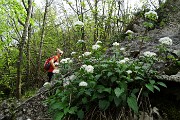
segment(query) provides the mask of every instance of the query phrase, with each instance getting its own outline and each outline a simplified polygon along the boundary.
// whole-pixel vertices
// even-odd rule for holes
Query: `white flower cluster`
[[[122,60],[116,62],[119,64],[123,64],[127,62],[128,60],[129,62],[129,58],[125,58]]]
[[[74,24],[75,26],[78,25],[80,26],[84,26],[84,23],[80,21],[76,21]]]
[[[119,46],[119,43],[115,42],[111,45],[115,46]]]
[[[158,18],[158,16],[156,12],[154,11],[148,11],[150,12],[146,12],[145,15],[146,18],[149,18],[150,15],[154,15],[157,20]]]
[[[100,48],[100,45],[96,44],[91,47],[93,48],[91,49],[96,50]]]
[[[128,73],[126,74],[131,74],[133,72],[130,70],[125,71]]]
[[[86,41],[82,40],[78,40],[77,44],[78,43],[84,43]]]
[[[48,88],[52,87],[50,86],[52,85],[48,82],[45,82],[43,86],[43,87]]]
[[[164,38],[160,38],[159,41],[161,44],[170,45],[172,45],[172,39],[171,39],[168,37],[162,37]]]
[[[146,57],[151,57],[156,56],[156,53],[148,51],[147,51],[142,54]]]
[[[83,81],[79,83],[79,86],[87,86],[89,84],[87,82]]]
[[[101,41],[97,41],[96,44],[101,44],[102,42]]]
[[[124,51],[126,49],[124,48],[120,48],[120,51]]]
[[[91,55],[91,52],[85,52],[85,53],[81,55],[83,56],[87,56]]]
[[[71,52],[71,56],[72,55],[76,54],[76,52]]]
[[[62,59],[60,62],[64,64],[67,63],[72,63],[73,61],[69,58],[64,58],[66,59]]]
[[[81,69],[83,69],[87,72],[89,73],[93,73],[94,69],[95,68],[91,65],[83,65],[82,64]]]
[[[126,34],[133,34],[134,32],[130,30],[128,30],[127,29]]]

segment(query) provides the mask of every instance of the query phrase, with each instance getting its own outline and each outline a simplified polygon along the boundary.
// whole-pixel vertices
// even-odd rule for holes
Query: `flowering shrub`
[[[153,68],[154,63],[157,59],[155,60],[156,54],[152,52],[145,52],[140,59],[134,60],[130,58],[126,57],[121,54],[117,57],[113,57],[105,58],[103,54],[97,59],[96,54],[99,54],[96,48],[92,50],[96,50],[89,59],[82,58],[80,62],[80,66],[73,71],[71,76],[64,78],[63,81],[65,81],[63,85],[64,86],[63,91],[60,85],[57,89],[55,94],[50,97],[47,101],[50,107],[51,112],[54,113],[54,119],[57,120],[69,118],[76,119],[87,119],[87,117],[96,118],[100,114],[92,114],[92,110],[100,111],[98,112],[103,111],[108,113],[112,110],[125,108],[128,109],[132,109],[135,114],[139,112],[139,103],[140,97],[146,97],[149,92],[153,92],[156,90],[160,91],[159,85],[166,87],[164,83],[160,82],[156,82],[153,78],[158,73]],[[115,52],[112,53],[116,54],[117,52],[121,53],[122,51],[118,49],[119,43],[115,42],[113,45]],[[123,114],[121,110],[119,110],[119,114]]]
[[[159,41],[161,44],[168,45],[172,45],[172,40],[168,37],[162,37],[164,38],[160,38]]]
[[[158,18],[158,16],[156,12],[154,11],[151,11],[147,12],[144,14],[146,19],[148,19],[142,24],[147,28],[145,29],[150,29],[148,28],[152,29],[156,23]]]
[[[150,11],[145,13],[145,18],[147,18],[154,21],[158,19],[158,16],[156,12],[154,11]]]

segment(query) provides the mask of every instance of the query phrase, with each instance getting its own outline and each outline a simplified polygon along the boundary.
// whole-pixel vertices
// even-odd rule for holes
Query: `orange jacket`
[[[59,61],[57,60],[61,57],[57,55],[55,57],[54,55],[50,61],[53,59],[54,59],[54,63],[57,62]],[[48,71],[48,72],[52,72],[54,69],[52,65],[50,65],[50,67]]]

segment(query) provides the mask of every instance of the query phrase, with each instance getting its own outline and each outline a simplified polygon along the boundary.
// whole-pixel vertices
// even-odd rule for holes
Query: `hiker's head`
[[[58,55],[62,55],[63,54],[63,50],[62,52],[58,47],[57,49],[57,53]]]

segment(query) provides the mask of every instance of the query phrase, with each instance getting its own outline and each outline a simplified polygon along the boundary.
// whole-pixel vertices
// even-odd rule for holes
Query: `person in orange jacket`
[[[57,64],[60,62],[58,61],[61,56],[62,56],[63,52],[64,51],[61,51],[58,47],[56,53],[58,54],[50,58],[52,59],[48,62],[50,63],[50,67],[47,74],[48,78],[48,82],[50,82],[52,78],[54,73],[53,72],[54,70],[58,68],[56,64]]]

